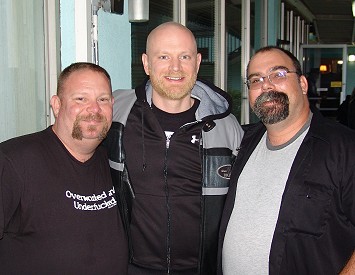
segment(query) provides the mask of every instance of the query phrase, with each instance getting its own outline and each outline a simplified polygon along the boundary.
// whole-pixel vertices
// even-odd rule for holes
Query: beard
[[[83,132],[82,128],[80,124],[81,121],[90,121],[92,120],[100,122],[104,122],[104,124],[101,131],[98,136],[98,140],[103,140],[106,136],[108,132],[109,128],[108,123],[106,117],[103,116],[99,114],[90,114],[92,115],[84,116],[78,116],[74,122],[73,127],[72,133],[72,137],[75,139],[82,140],[83,136]],[[89,125],[87,129],[90,132],[96,131],[98,126],[96,125]]]
[[[285,93],[281,92],[273,91],[264,92],[256,98],[255,102],[252,108],[257,117],[265,124],[274,124],[284,120],[288,117],[289,113],[289,101],[288,97]]]
[[[197,77],[197,73],[194,73],[187,82],[182,85],[178,84],[178,85],[171,84],[167,85],[164,82],[164,77],[155,76],[154,73],[150,75],[150,79],[152,86],[157,93],[161,96],[168,99],[175,100],[179,100],[184,98],[190,94],[195,84]],[[185,77],[186,79],[186,76],[182,74],[178,74],[174,73],[176,74],[169,74],[170,77]]]

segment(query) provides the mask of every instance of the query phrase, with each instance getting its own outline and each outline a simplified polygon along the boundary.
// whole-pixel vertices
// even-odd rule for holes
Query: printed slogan
[[[73,204],[75,209],[85,211],[97,211],[111,208],[117,205],[117,202],[114,195],[115,193],[114,187],[107,192],[103,191],[101,194],[83,195],[78,194],[74,193],[69,190],[68,189],[65,193],[66,197],[73,200]]]

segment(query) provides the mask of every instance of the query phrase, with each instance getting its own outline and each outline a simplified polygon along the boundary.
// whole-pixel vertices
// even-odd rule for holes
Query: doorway
[[[309,87],[308,88],[308,95],[310,103],[319,109],[324,116],[335,120],[337,116],[337,111],[341,102],[345,99],[346,89],[346,66],[342,64],[346,64],[347,50],[346,45],[306,45],[301,46],[300,57],[303,73],[307,78]]]

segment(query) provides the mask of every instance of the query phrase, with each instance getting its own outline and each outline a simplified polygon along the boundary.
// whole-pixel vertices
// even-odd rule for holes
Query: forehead
[[[257,53],[250,61],[248,69],[248,74],[261,73],[266,73],[270,71],[270,69],[278,66],[282,66],[287,68],[291,70],[295,68],[294,67],[292,61],[286,54],[279,50],[275,49],[272,50],[264,52],[261,52]]]
[[[109,80],[107,78],[103,73],[89,69],[79,69],[81,70],[74,71],[68,76],[67,81],[67,82],[76,83],[81,84],[79,83],[86,82],[97,83],[97,81],[99,81],[98,85],[103,83],[106,82],[109,84]]]
[[[76,71],[72,72],[65,81],[63,86],[64,90],[63,93],[70,93],[87,90],[98,89],[104,92],[110,93],[111,91],[109,81],[103,73],[95,71],[88,69],[83,69]]]
[[[172,26],[158,30],[154,33],[150,39],[148,49],[150,53],[163,52],[161,51],[168,52],[174,51],[189,52],[197,52],[195,39],[190,33],[183,29],[173,26]]]

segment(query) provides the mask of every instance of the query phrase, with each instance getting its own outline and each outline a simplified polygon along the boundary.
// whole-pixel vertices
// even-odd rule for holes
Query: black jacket
[[[105,143],[108,147],[112,175],[121,211],[129,241],[132,262],[140,266],[160,270],[181,270],[199,267],[199,274],[215,274],[216,270],[218,230],[226,193],[228,189],[230,167],[236,156],[243,132],[235,117],[231,113],[231,100],[229,95],[216,87],[198,80],[191,95],[200,101],[196,114],[196,121],[183,126],[172,136],[168,148],[166,137],[151,109],[151,87],[149,81],[136,89],[115,91],[114,121]]]
[[[280,210],[271,246],[269,258],[269,274],[336,274],[340,272],[355,249],[355,132],[337,123],[324,118],[315,109],[309,130],[301,145],[292,165],[282,198]],[[236,162],[232,170],[230,186],[221,223],[219,239],[218,262],[218,274],[222,274],[222,267],[221,263],[223,240],[231,213],[233,209],[238,178],[250,156],[266,130],[265,126],[260,122],[250,126],[246,130]]]

